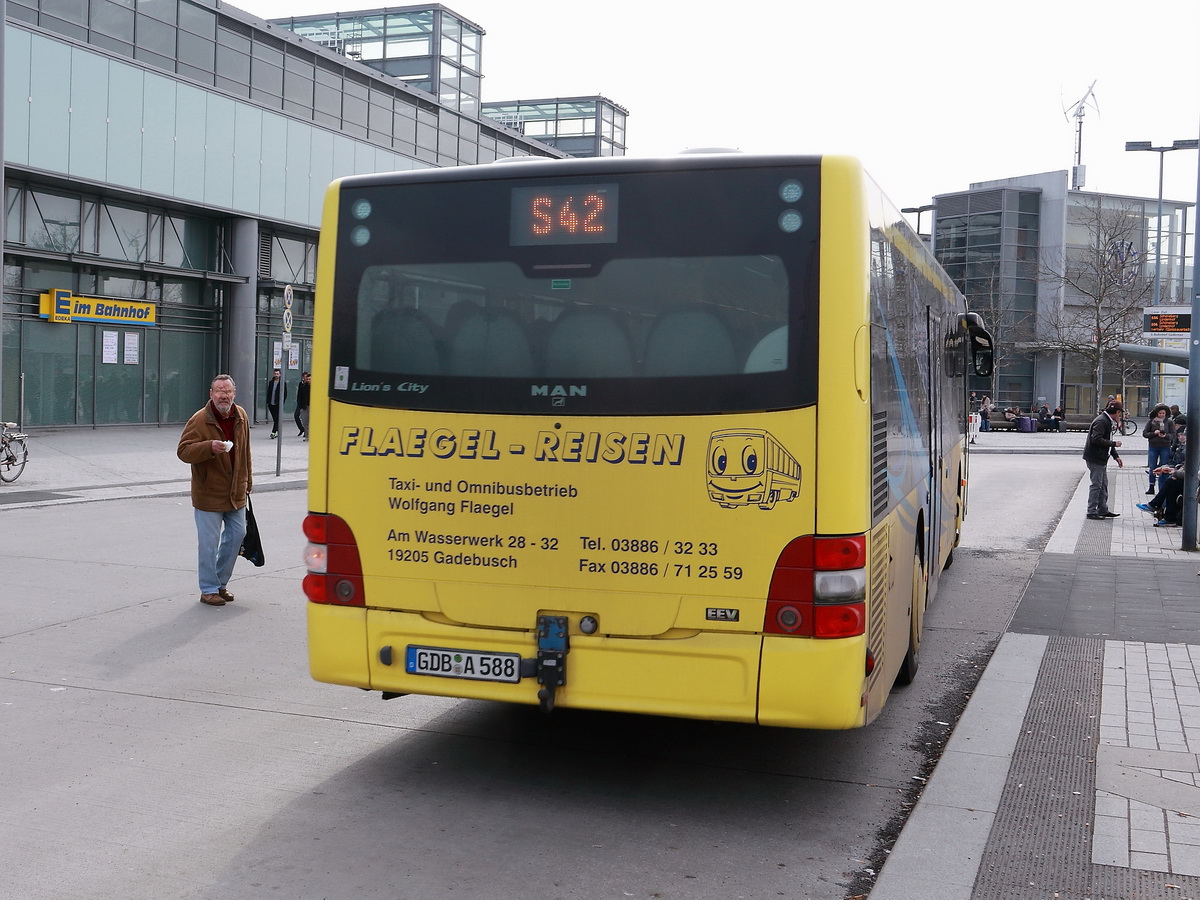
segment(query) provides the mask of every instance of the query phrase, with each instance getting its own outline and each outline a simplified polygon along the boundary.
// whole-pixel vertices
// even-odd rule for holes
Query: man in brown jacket
[[[226,588],[246,531],[246,507],[253,480],[248,417],[244,409],[234,403],[237,388],[228,374],[220,374],[211,382],[209,402],[192,416],[184,427],[177,449],[178,458],[191,465],[191,496],[198,537],[198,571],[201,603],[218,607],[236,599]]]

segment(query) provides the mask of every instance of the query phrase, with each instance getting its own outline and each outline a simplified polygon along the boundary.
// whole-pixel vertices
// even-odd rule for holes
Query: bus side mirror
[[[969,336],[971,356],[974,372],[977,376],[988,377],[992,375],[994,366],[994,354],[992,337],[984,326],[982,318],[977,313],[967,313],[964,319],[964,324]]]

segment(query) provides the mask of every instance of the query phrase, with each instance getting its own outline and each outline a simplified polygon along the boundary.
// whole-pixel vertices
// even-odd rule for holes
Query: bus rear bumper
[[[746,722],[755,722],[758,664],[761,639],[758,635],[693,633],[676,639],[622,638],[572,633],[565,663],[566,683],[555,691],[555,706],[567,708],[616,710],[640,713]],[[511,683],[407,674],[404,662],[408,646],[518,654],[527,661],[538,656],[535,632],[465,627],[432,621],[418,614],[370,609],[367,614],[367,645],[372,689],[391,692],[428,694],[538,704],[540,686],[533,676]]]
[[[866,708],[864,704],[866,643],[864,637],[824,640],[807,639],[788,636],[764,635],[760,683],[759,723],[765,725],[827,729],[844,729],[860,727],[866,723]]]
[[[566,681],[555,693],[555,707],[604,710],[803,728],[852,728],[864,725],[862,651],[860,638],[827,641],[757,634],[691,632],[671,638],[634,638],[572,633],[566,661]],[[539,684],[533,676],[509,683],[406,673],[406,650],[410,646],[518,655],[527,660],[537,657],[537,641],[534,631],[473,628],[433,621],[419,614],[375,609],[367,610],[308,604],[310,667],[315,680],[393,693],[411,693],[538,705]]]
[[[310,673],[314,679],[321,682],[365,688],[371,687],[366,641],[366,610],[361,607],[340,607],[309,602],[307,606],[307,623]]]

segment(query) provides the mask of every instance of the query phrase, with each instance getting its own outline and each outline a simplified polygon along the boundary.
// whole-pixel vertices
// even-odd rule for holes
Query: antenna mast
[[[1099,112],[1098,102],[1094,93],[1095,81],[1093,81],[1082,98],[1069,109],[1064,109],[1064,116],[1069,120],[1073,116],[1076,121],[1076,132],[1074,165],[1072,169],[1072,189],[1077,190],[1083,187],[1086,174],[1086,168],[1082,163],[1082,143],[1083,121],[1087,107],[1090,106]]]

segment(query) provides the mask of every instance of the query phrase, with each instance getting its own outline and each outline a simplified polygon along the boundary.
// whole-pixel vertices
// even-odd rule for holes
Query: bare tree
[[[1064,261],[1041,261],[1040,278],[1063,288],[1063,304],[1048,320],[1036,348],[1075,354],[1087,363],[1091,376],[1096,409],[1101,407],[1106,359],[1119,358],[1118,343],[1134,340],[1141,333],[1142,311],[1153,291],[1152,279],[1143,272],[1141,247],[1145,229],[1145,215],[1141,203],[1123,202],[1113,205],[1097,195],[1070,208],[1069,238]]]

